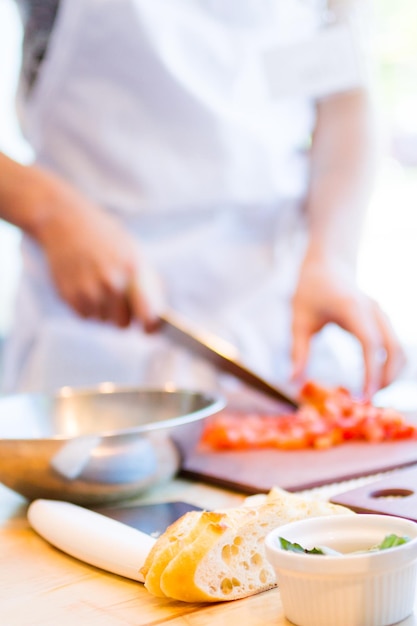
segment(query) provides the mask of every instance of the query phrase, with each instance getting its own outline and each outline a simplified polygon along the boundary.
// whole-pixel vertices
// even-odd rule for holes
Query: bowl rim
[[[271,563],[278,569],[287,570],[294,569],[313,572],[319,570],[325,557],[326,569],[336,574],[339,568],[347,574],[349,567],[360,567],[362,563],[372,563],[374,568],[387,567],[395,567],[417,559],[417,523],[406,518],[391,515],[358,513],[353,515],[348,514],[318,516],[290,522],[274,529],[268,533],[265,539],[265,547]],[[318,560],[308,554],[292,552],[281,548],[278,540],[279,536],[285,536],[286,529],[303,529],[303,534],[310,526],[314,544],[314,528],[324,524],[328,527],[334,526],[341,527],[346,526],[346,533],[354,525],[356,529],[381,522],[381,528],[385,525],[394,527],[390,531],[406,534],[406,529],[413,532],[409,535],[411,540],[406,543],[386,550],[372,552],[346,553],[339,555],[324,555]],[[291,541],[303,541],[293,536],[287,538]]]
[[[2,399],[24,398],[32,398],[57,400],[74,396],[81,397],[92,395],[101,395],[124,394],[135,392],[153,395],[162,394],[172,394],[194,396],[205,396],[208,400],[207,406],[189,412],[182,415],[155,422],[151,422],[132,427],[100,430],[73,435],[59,434],[43,437],[0,437],[1,442],[34,442],[68,441],[94,437],[105,438],[160,431],[188,424],[208,417],[222,410],[227,404],[225,396],[220,392],[203,389],[194,389],[172,386],[174,385],[158,386],[123,385],[117,383],[105,382],[93,386],[79,387],[64,386],[51,393],[37,392],[6,394],[0,397],[0,405]]]

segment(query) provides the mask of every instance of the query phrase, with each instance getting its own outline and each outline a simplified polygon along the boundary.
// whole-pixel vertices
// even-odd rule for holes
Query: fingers
[[[99,317],[102,321],[111,323],[121,328],[128,326],[132,318],[132,314],[127,295],[126,285],[127,281],[126,273],[118,268],[109,268],[102,278],[103,282],[98,284],[99,294],[98,302],[99,312]]]
[[[358,297],[345,299],[338,304],[332,315],[325,317],[317,312],[307,311],[305,305],[302,309],[298,306],[293,309],[292,337],[292,367],[291,380],[300,381],[306,369],[309,356],[312,337],[331,320],[358,339],[362,349],[364,368],[363,394],[366,398],[370,398],[380,389],[390,384],[399,374],[405,363],[405,354],[400,342],[387,317],[375,301],[360,293]]]
[[[54,229],[48,229],[48,236],[42,243],[54,283],[62,299],[82,317],[96,319],[122,327],[126,326],[134,319],[141,323],[145,329],[153,329],[157,319],[156,292],[156,280],[150,277],[151,272],[146,268],[146,259],[142,258],[138,241],[129,233],[119,221],[77,194],[71,194],[66,187],[60,197],[62,204],[71,206],[71,211],[59,211],[60,215],[72,214],[71,220],[55,220],[52,225]]]
[[[358,338],[362,347],[364,362],[364,387],[363,389],[365,398],[371,399],[376,392],[383,386],[382,379],[382,368],[385,358],[385,351],[381,345],[377,334],[372,333],[372,337],[368,334],[361,334],[359,331]]]
[[[68,281],[63,285],[60,291],[62,297],[80,316],[86,319],[94,319],[110,323],[122,328],[128,326],[132,318],[132,314],[124,285],[128,282],[120,275],[110,271],[99,275],[93,272],[82,275],[78,282],[72,283]]]
[[[127,327],[132,319],[132,315],[126,295],[123,293],[112,293],[106,287],[101,290],[94,289],[94,296],[91,291],[78,293],[73,299],[68,295],[65,299],[80,316],[86,319],[95,319],[103,322],[107,322],[122,328]]]
[[[132,318],[132,314],[127,297],[124,293],[117,293],[119,294],[109,295],[102,300],[99,311],[99,319],[104,322],[108,322],[121,328],[127,327],[130,323]]]
[[[381,337],[381,341],[385,354],[382,355],[381,387],[385,387],[394,381],[405,365],[406,359],[404,350],[390,322],[385,314],[376,303],[374,305],[376,322],[378,326]]]
[[[359,302],[353,303],[345,308],[343,316],[339,325],[356,337],[361,344],[364,363],[364,394],[366,398],[371,398],[378,390],[392,382],[399,373],[405,362],[404,354],[399,341],[388,320],[378,305],[364,295]]]
[[[291,379],[293,382],[298,381],[302,378],[306,369],[310,350],[310,342],[313,334],[314,334],[307,320],[295,313],[294,315],[292,327],[292,345],[291,358],[292,366]]]
[[[399,374],[405,363],[405,355],[400,343],[393,329],[386,316],[376,303],[369,301],[369,310],[367,320],[361,323],[355,333],[361,343],[364,357],[364,393],[366,397],[370,398],[380,389],[390,384]]]
[[[159,315],[162,311],[164,307],[164,301],[163,292],[160,280],[154,272],[144,263],[142,263],[137,273],[131,278],[128,288],[128,296],[133,318],[141,322],[146,332],[153,332],[159,327],[160,323]]]
[[[162,311],[163,305],[162,290],[158,280],[148,269],[140,268],[130,269],[123,273],[111,271],[103,272],[99,275],[93,272],[89,273],[76,283],[68,281],[61,285],[60,293],[64,300],[83,318],[99,320],[123,328],[127,326],[134,320],[138,321],[143,327],[146,332],[152,332],[158,328],[160,322],[158,314]]]
[[[148,298],[144,291],[136,280],[130,280],[128,286],[123,290],[110,290],[107,286],[103,288],[99,296],[85,300],[78,309],[83,317],[97,319],[103,322],[110,323],[121,328],[125,328],[134,320],[138,321],[143,327],[146,332],[153,332],[159,325],[159,318]]]
[[[66,284],[59,290],[62,297],[83,319],[93,319],[112,324],[121,328],[128,327],[134,316],[134,308],[130,299],[130,293],[127,286],[131,280],[125,277],[123,281],[107,274],[100,277],[93,275],[75,284]]]
[[[128,297],[134,319],[135,319],[142,323],[143,327],[146,332],[152,332],[157,328],[159,321],[158,316],[153,311],[143,291],[137,281],[132,281],[129,287],[129,293]]]

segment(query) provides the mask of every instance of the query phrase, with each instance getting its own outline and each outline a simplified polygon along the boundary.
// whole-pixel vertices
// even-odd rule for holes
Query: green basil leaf
[[[315,547],[311,549],[306,549],[299,544],[288,540],[283,537],[279,537],[280,544],[282,549],[288,551],[305,554],[316,554],[321,555],[342,554],[324,546],[322,547]],[[366,550],[361,550],[357,552],[352,552],[352,554],[357,553],[361,553],[371,551],[379,551],[402,545],[410,541],[410,538],[406,536],[398,536],[394,534],[390,534],[385,537],[382,542]]]
[[[398,536],[394,534],[390,534],[385,537],[381,543],[372,548],[374,550],[382,550],[397,546],[402,545],[410,541],[410,538],[406,536]]]
[[[291,542],[283,537],[279,537],[280,544],[282,549],[285,550],[294,552],[298,553],[309,554],[317,554],[324,555],[325,553],[319,548],[313,548],[310,550],[303,548],[300,544]]]

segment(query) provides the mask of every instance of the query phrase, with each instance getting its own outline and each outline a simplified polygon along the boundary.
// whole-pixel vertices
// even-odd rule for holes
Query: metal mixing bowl
[[[180,390],[123,388],[107,383],[94,389],[84,390],[64,388],[54,395],[34,394],[20,394],[0,397],[0,482],[29,499],[46,498],[65,500],[80,504],[91,504],[112,502],[132,497],[175,475],[180,468],[181,458],[180,448],[177,442],[185,437],[198,437],[205,417],[222,409],[225,403],[222,397],[215,394]]]

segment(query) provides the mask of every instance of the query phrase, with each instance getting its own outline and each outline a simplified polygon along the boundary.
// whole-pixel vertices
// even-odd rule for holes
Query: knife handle
[[[39,499],[32,502],[29,506],[27,514],[29,523],[36,532],[54,546],[74,557],[99,568],[141,582],[145,582],[139,571],[155,541],[151,536],[127,525],[77,505],[62,501]]]

